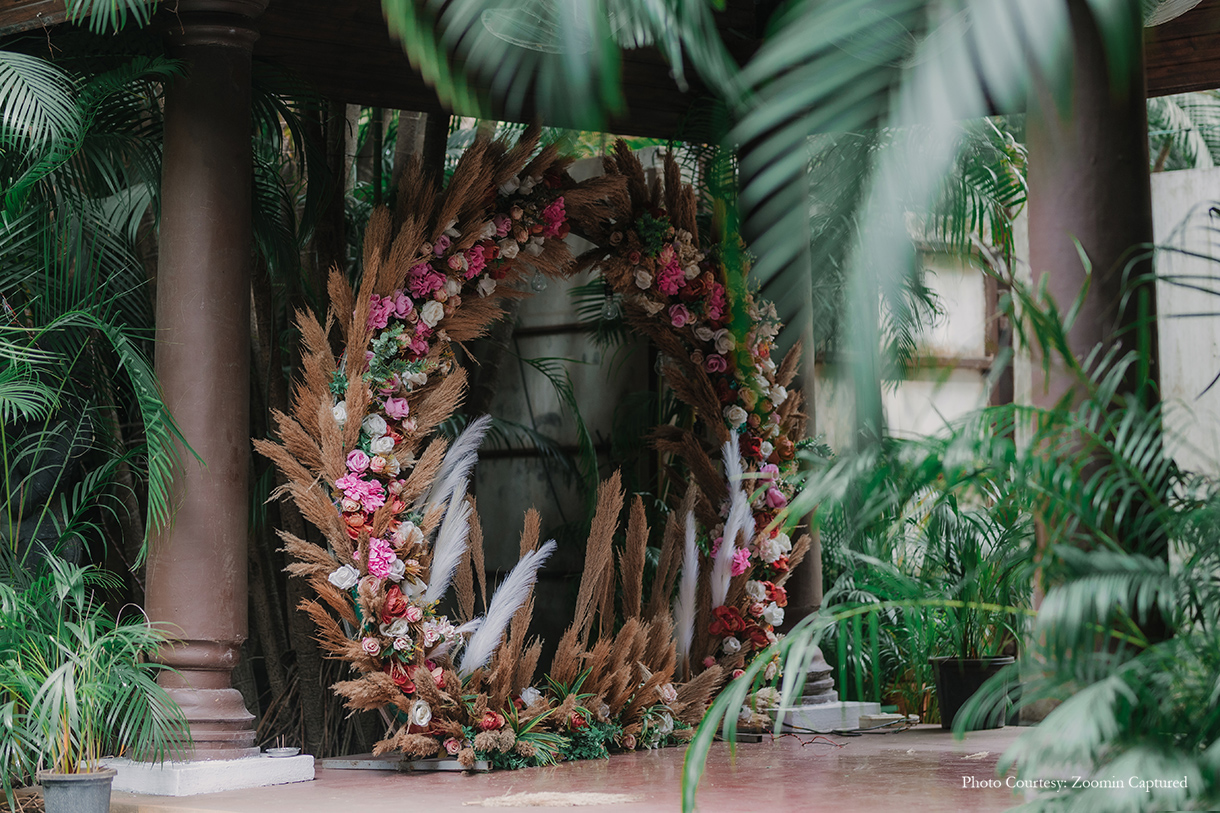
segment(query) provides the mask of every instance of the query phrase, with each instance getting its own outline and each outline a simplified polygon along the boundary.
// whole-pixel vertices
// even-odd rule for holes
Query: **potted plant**
[[[94,597],[93,588],[113,584],[113,577],[91,566],[82,567],[48,556],[47,572],[23,585],[0,584],[0,744],[0,772],[12,807],[12,783],[35,778],[42,785],[47,813],[102,813],[109,810],[110,788],[115,772],[99,764],[104,755],[126,751],[157,762],[189,746],[189,730],[181,711],[154,679],[162,666],[148,661],[144,656],[165,641],[165,635],[141,616],[117,620]]]
[[[1023,638],[1024,615],[1017,611],[1029,605],[1032,583],[1028,521],[1020,512],[1002,505],[961,510],[949,499],[939,503],[929,511],[922,536],[926,547],[918,576],[925,597],[933,602],[919,613],[919,620],[928,625],[929,654],[942,728],[950,729],[961,706],[992,676],[1015,661],[1018,642]],[[1005,725],[1004,709],[997,709],[991,716],[971,722],[970,728],[993,728]]]

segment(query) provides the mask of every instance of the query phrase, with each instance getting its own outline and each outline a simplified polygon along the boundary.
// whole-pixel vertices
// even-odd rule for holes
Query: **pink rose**
[[[391,296],[394,306],[394,315],[400,319],[404,319],[413,308],[413,304],[410,298],[405,295],[401,290],[396,290]]]
[[[692,317],[688,309],[683,304],[677,304],[670,306],[669,311],[672,326],[676,328],[680,328],[688,324],[692,321]]]
[[[405,418],[409,413],[409,405],[406,399],[397,397],[386,399],[384,406],[384,410],[388,416],[397,420]]]
[[[732,673],[732,679],[736,679],[740,677],[744,674],[744,669],[735,669]]]
[[[422,619],[423,613],[421,608],[414,605],[409,605],[406,610],[404,616],[410,623],[417,623]]]
[[[350,452],[346,459],[346,463],[349,470],[354,473],[360,473],[366,470],[370,463],[370,458],[366,453],[358,449]]]
[[[710,668],[716,665],[716,661],[714,657],[710,656],[706,656],[703,660],[703,666],[706,668]]]
[[[456,756],[462,749],[462,742],[455,738],[451,737],[444,740],[444,747],[447,753],[452,756]]]
[[[512,223],[511,219],[507,214],[500,213],[493,216],[493,222],[495,226],[497,237],[503,238],[508,234]]]
[[[762,466],[760,470],[761,479],[772,481],[772,482],[778,479],[779,473],[778,465],[769,463]]]
[[[783,493],[774,487],[769,487],[766,493],[766,502],[769,508],[778,509],[787,505],[787,500]]]
[[[361,646],[363,651],[370,656],[377,656],[380,652],[380,645],[376,638],[366,637],[362,641]]]
[[[755,617],[761,617],[766,607],[760,602],[754,602],[749,608],[749,614]]]
[[[718,373],[727,371],[727,361],[724,356],[716,354],[711,354],[705,358],[704,365],[706,371],[710,373]]]
[[[442,256],[449,248],[451,244],[451,240],[448,235],[442,234],[434,244],[433,251],[436,256]]]
[[[386,468],[387,462],[385,458],[379,455],[372,457],[372,458],[369,464],[369,469],[372,473],[379,474],[384,472]]]
[[[734,551],[733,559],[731,569],[731,576],[737,576],[743,574],[750,568],[750,552],[746,549],[740,548]]]

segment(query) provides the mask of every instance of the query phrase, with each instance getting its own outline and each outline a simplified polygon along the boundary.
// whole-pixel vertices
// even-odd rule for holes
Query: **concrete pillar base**
[[[254,716],[246,709],[240,692],[233,688],[215,689],[197,689],[170,687],[167,692],[181,708],[189,721],[194,748],[190,758],[196,760],[235,760],[261,754],[255,743]]]
[[[136,762],[123,758],[114,758],[102,761],[104,765],[117,771],[113,786],[113,791],[145,795],[174,796],[189,796],[223,791],[309,781],[315,779],[314,756],[308,755],[280,758],[258,755],[241,759],[158,763]]]

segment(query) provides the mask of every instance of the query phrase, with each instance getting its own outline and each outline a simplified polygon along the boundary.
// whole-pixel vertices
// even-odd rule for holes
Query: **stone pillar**
[[[183,62],[186,73],[166,88],[162,196],[156,314],[156,368],[167,402],[186,439],[203,463],[186,454],[174,481],[172,523],[152,543],[147,574],[147,608],[152,620],[167,625],[177,643],[162,650],[161,658],[178,672],[162,674],[161,682],[185,711],[195,744],[194,759],[228,759],[257,754],[252,716],[230,679],[247,633],[247,534],[249,493],[249,406],[251,219],[251,52],[258,34],[249,20],[263,10],[267,0],[180,0],[175,14],[166,18],[168,53]]]
[[[1123,302],[1124,289],[1129,280],[1151,273],[1151,261],[1140,247],[1153,241],[1145,92],[1139,3],[1128,2],[1136,38],[1127,50],[1133,64],[1124,76],[1112,75],[1099,31],[1084,0],[1068,0],[1073,38],[1072,91],[1069,103],[1061,109],[1043,92],[1028,116],[1030,261],[1036,286],[1045,276],[1048,291],[1063,313],[1069,309],[1087,280],[1076,242],[1080,245],[1092,265],[1090,289],[1068,339],[1074,355],[1081,360],[1098,345],[1142,352],[1141,362],[1131,373],[1126,390],[1153,397],[1156,374],[1155,285],[1149,281]],[[1035,359],[1033,398],[1035,405],[1051,407],[1076,382],[1060,365],[1046,377]],[[1143,252],[1143,259],[1130,263]]]

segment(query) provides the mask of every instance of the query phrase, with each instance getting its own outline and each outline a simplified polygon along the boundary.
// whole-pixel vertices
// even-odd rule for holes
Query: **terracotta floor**
[[[972,733],[962,742],[932,726],[904,732],[833,738],[841,747],[801,743],[791,737],[755,744],[739,744],[736,761],[731,761],[727,744],[715,745],[697,800],[701,813],[781,813],[824,810],[845,813],[856,811],[1002,811],[1022,801],[1006,789],[964,789],[963,778],[994,779],[996,760],[1021,731],[1015,728]],[[412,811],[445,813],[496,806],[495,797],[549,792],[618,794],[610,803],[579,807],[592,813],[645,813],[680,811],[680,780],[684,749],[669,749],[551,767],[470,775],[443,773],[404,775],[383,772],[319,770],[314,782],[182,798],[144,797],[114,793],[111,813],[402,813]]]

